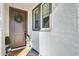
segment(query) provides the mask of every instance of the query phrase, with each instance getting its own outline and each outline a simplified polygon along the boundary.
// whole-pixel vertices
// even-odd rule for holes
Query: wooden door
[[[27,32],[27,20],[26,15],[27,17],[27,12],[22,10],[10,7],[9,11],[10,9],[10,19],[9,26],[10,24],[9,29],[11,42],[11,48],[14,48],[24,46],[26,45],[26,41],[25,38],[26,40],[25,35]]]

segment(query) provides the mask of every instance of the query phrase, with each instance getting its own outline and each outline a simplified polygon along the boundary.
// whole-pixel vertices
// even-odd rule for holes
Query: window
[[[32,27],[33,31],[39,31],[40,29],[40,6],[41,4],[37,5],[32,11]]]
[[[50,20],[51,8],[51,3],[45,3],[41,5],[41,9],[42,13],[41,11],[42,15],[41,13],[42,17],[42,21],[41,19],[42,22],[42,24],[41,28],[46,30],[50,28]]]
[[[41,3],[37,5],[32,11],[32,29],[35,31],[39,31],[41,28],[41,30],[45,29],[46,30],[50,30],[50,26],[51,28],[50,23],[50,15],[52,10],[50,9],[52,9],[51,6],[52,6],[51,3]]]

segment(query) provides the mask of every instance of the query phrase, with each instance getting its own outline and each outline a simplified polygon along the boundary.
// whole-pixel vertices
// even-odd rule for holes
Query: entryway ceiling
[[[12,5],[16,6],[17,5],[18,6],[25,7],[30,9],[37,5],[39,3],[9,3],[9,5]]]

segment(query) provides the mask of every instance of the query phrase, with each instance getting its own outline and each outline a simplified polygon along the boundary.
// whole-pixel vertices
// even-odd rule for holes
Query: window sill
[[[50,32],[51,30],[51,28],[43,28],[39,31],[44,32]]]

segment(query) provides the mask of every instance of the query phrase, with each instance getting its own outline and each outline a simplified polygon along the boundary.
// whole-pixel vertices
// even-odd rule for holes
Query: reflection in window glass
[[[42,27],[45,28],[49,28],[49,20],[50,8],[50,3],[44,3],[42,6]]]
[[[39,25],[38,21],[39,15],[38,8],[35,12],[35,28],[38,28],[38,23]]]

